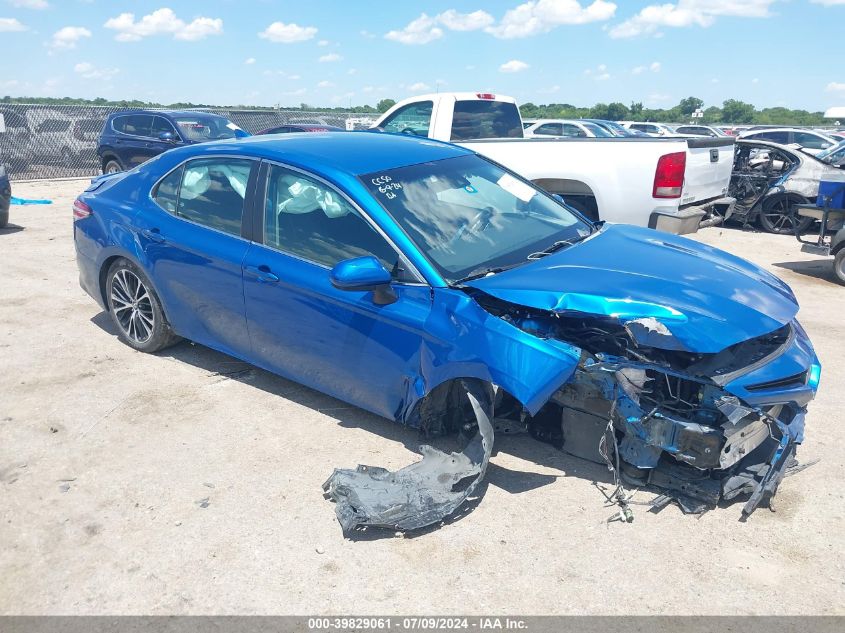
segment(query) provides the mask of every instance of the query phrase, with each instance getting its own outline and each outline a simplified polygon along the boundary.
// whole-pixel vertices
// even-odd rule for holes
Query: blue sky
[[[725,98],[739,98],[760,107],[777,105],[815,110],[845,104],[845,58],[839,45],[845,18],[845,0],[615,0],[510,0],[475,2],[358,2],[247,0],[0,0],[0,33],[4,59],[0,73],[0,95],[133,98],[163,102],[188,101],[216,104],[297,105],[302,102],[319,106],[374,104],[383,97],[400,98],[427,91],[492,91],[514,96],[521,102],[591,104],[599,102],[642,100],[649,107],[669,107],[690,94],[704,99],[707,105],[720,105]]]

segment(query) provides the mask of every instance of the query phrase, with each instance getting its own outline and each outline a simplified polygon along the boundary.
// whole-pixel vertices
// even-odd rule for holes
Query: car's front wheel
[[[122,172],[123,168],[117,159],[111,158],[104,164],[103,171],[104,174],[112,174]]]
[[[137,350],[150,353],[166,348],[180,339],[174,334],[166,320],[161,304],[147,277],[138,267],[128,260],[122,258],[117,260],[111,265],[107,274],[107,296],[109,311],[116,326],[122,341]]]

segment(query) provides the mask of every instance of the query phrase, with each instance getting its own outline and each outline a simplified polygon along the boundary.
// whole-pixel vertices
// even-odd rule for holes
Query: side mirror
[[[397,298],[390,284],[392,280],[390,272],[374,256],[364,256],[339,262],[330,272],[330,280],[333,286],[341,290],[356,291],[373,291],[373,302],[379,305],[385,305],[395,302]]]
[[[169,143],[173,143],[177,141],[175,134],[172,132],[163,132],[158,135],[158,139],[163,142]]]

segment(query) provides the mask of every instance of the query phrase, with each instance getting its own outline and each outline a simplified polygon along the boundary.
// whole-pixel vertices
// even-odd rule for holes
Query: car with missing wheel
[[[593,223],[529,181],[467,148],[406,135],[345,132],[257,137],[174,149],[129,172],[96,177],[74,203],[74,238],[81,285],[110,316],[121,340],[141,352],[156,352],[184,338],[205,345],[431,435],[456,435],[464,449],[449,454],[423,445],[421,460],[394,473],[374,466],[334,470],[324,487],[344,531],[372,525],[408,531],[438,522],[461,506],[485,475],[497,427],[527,432],[572,454],[610,466],[619,484],[655,487],[688,512],[702,512],[725,500],[745,498],[744,516],[770,501],[783,477],[794,465],[807,407],[817,391],[821,369],[808,336],[797,321],[798,303],[786,283],[744,260],[684,238],[641,227]]]
[[[103,174],[115,173],[136,167],[149,159],[173,148],[211,141],[245,137],[250,135],[227,118],[204,111],[154,110],[128,110],[109,114],[102,128],[97,145],[97,154]]]

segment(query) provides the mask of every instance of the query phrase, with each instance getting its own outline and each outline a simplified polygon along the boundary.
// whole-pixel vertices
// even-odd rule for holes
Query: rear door
[[[247,357],[250,349],[246,325],[243,295],[242,264],[249,247],[249,226],[243,227],[243,220],[257,172],[254,161],[238,158],[216,157],[188,161],[161,180],[152,192],[154,203],[136,216],[137,240],[144,252],[146,268],[163,303],[168,318],[177,333],[189,339],[236,356]]]
[[[690,138],[685,141],[687,148],[687,158],[685,176],[681,202],[682,205],[695,203],[726,195],[733,167],[734,151],[734,138],[702,138]]]

